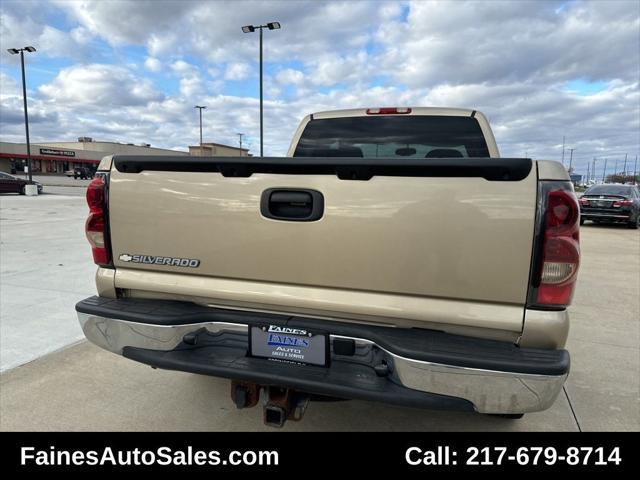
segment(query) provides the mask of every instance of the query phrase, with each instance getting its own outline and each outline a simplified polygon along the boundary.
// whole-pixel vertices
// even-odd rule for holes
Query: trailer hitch
[[[265,388],[265,399],[263,407],[263,420],[265,425],[279,428],[283,427],[287,420],[300,421],[303,417],[309,402],[309,395],[298,392],[292,389],[269,386]]]
[[[309,395],[296,391],[292,389],[260,385],[255,383],[232,380],[231,385],[231,397],[238,409],[250,408],[256,406],[260,398],[261,391],[264,391],[263,407],[263,420],[266,425],[279,428],[283,427],[287,420],[300,421],[303,417],[310,399]]]

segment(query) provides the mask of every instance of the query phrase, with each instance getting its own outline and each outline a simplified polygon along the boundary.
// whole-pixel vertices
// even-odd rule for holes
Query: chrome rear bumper
[[[330,335],[331,342],[338,338],[355,340],[356,348],[354,361],[370,359],[374,352],[381,353],[393,372],[389,380],[408,389],[467,400],[472,403],[475,410],[481,413],[514,414],[545,410],[551,406],[560,392],[568,374],[568,366],[566,373],[555,375],[545,375],[473,368],[435,363],[405,357],[386,349],[372,341],[362,338],[340,335]],[[220,322],[206,322],[175,325],[163,325],[143,323],[78,312],[80,324],[87,339],[106,350],[122,355],[126,347],[163,352],[171,352],[182,343],[185,335],[193,332],[204,331],[215,334],[233,333],[242,335],[248,332],[247,324]]]

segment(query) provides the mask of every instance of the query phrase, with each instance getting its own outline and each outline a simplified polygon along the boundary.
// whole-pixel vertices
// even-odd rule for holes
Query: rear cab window
[[[422,158],[490,157],[488,147],[478,121],[472,117],[446,116],[382,116],[317,119],[308,122],[296,146],[293,157],[311,157]]]

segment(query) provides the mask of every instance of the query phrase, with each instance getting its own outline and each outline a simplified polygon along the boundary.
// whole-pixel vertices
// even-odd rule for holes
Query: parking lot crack
[[[582,433],[582,429],[574,409],[566,387],[567,386],[563,386],[563,391],[567,400],[568,403],[577,427],[580,433],[581,431]]]

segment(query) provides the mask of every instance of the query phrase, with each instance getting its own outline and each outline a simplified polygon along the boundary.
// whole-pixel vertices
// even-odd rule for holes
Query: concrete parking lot
[[[154,370],[106,352],[82,340],[73,306],[78,299],[94,294],[93,267],[83,231],[86,208],[81,187],[67,186],[46,188],[47,194],[36,197],[0,196],[1,269],[0,344],[0,430],[264,430],[259,409],[237,411],[230,399],[228,381],[177,372]],[[530,430],[557,431],[640,430],[640,232],[621,226],[596,226],[588,223],[581,230],[582,261],[577,292],[571,309],[572,323],[568,348],[572,356],[572,369],[564,390],[550,410],[526,415],[522,420],[514,421],[474,414],[417,410],[357,401],[311,404],[302,423],[289,422],[284,430]]]
[[[33,180],[39,182],[45,186],[64,187],[85,187],[89,184],[90,180],[70,177],[58,175],[39,175],[35,174],[37,175],[33,175]],[[54,193],[58,189],[53,189]]]

